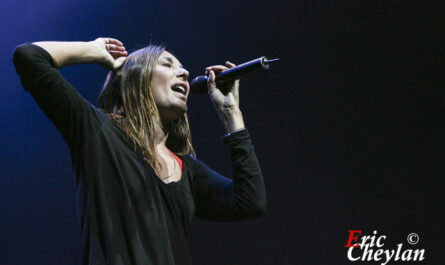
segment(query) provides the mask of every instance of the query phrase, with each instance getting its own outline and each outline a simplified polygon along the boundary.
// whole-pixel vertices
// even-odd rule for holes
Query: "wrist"
[[[237,130],[233,130],[235,131],[225,133],[223,137],[222,138],[222,139],[227,138],[227,137],[232,135],[233,134],[246,130],[246,128],[244,127],[242,128]]]
[[[86,42],[85,43],[84,49],[85,49],[84,59],[86,63],[100,63],[105,59],[106,55],[103,51],[103,45],[97,41],[97,39],[92,41]]]
[[[63,61],[61,66],[66,66],[70,65],[94,63],[98,61],[100,57],[98,53],[95,45],[91,42],[86,42],[79,41],[75,42],[68,43],[71,45],[64,46],[65,50],[65,57]]]
[[[238,109],[233,109],[229,111],[225,111],[219,112],[219,115],[222,122],[226,131],[226,133],[230,133],[229,134],[242,129],[245,128],[242,112],[237,108]]]
[[[233,106],[231,107],[222,107],[218,109],[217,109],[220,116],[223,116],[228,118],[231,117],[241,116],[242,118],[242,113],[238,106]]]

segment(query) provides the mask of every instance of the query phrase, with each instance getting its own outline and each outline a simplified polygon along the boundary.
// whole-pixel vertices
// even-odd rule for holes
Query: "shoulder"
[[[189,155],[178,155],[178,157],[184,162],[182,163],[187,163],[188,165],[193,166],[196,164],[197,160],[195,156],[191,154],[187,154]]]
[[[195,173],[204,167],[207,167],[207,165],[202,161],[196,158],[197,157],[191,154],[190,154],[188,155],[182,155],[178,157],[184,162],[182,163],[186,164],[190,169],[191,173]]]

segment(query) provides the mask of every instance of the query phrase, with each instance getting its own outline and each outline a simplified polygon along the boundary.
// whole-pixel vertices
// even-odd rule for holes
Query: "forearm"
[[[262,172],[247,129],[233,134],[223,139],[230,149],[230,154],[232,163],[233,185],[233,199],[237,209],[241,209],[249,215],[252,214],[256,215],[265,211],[266,207],[266,196]]]
[[[233,178],[232,179],[226,178],[217,173],[201,162],[196,162],[194,171],[195,177],[194,185],[197,205],[197,216],[212,220],[229,222],[256,217],[265,212],[266,208],[266,196],[263,178],[260,166],[257,158],[247,129],[223,138],[224,143],[230,148]]]
[[[46,50],[51,56],[54,62],[56,68],[61,68],[69,65],[89,63],[94,63],[98,61],[99,57],[99,53],[93,42],[81,42],[77,41],[73,42],[46,41],[45,41],[40,42],[34,42],[33,44],[38,46]]]

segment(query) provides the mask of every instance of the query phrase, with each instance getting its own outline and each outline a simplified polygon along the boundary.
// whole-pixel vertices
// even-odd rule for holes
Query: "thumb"
[[[209,73],[208,79],[207,81],[208,93],[212,93],[217,89],[216,86],[215,78],[215,74],[213,70],[212,69]]]
[[[115,70],[119,68],[123,65],[126,59],[126,57],[120,57],[118,58],[114,61],[113,66],[114,70]]]

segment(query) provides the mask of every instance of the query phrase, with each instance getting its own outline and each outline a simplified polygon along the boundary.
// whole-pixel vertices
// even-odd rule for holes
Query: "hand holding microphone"
[[[231,133],[245,128],[242,114],[239,107],[239,80],[233,80],[230,82],[226,82],[223,84],[217,84],[216,80],[216,76],[235,67],[234,63],[226,62],[227,67],[222,65],[211,66],[206,68],[206,78],[205,76],[207,92],[208,89],[208,94],[213,105],[214,106],[227,133]]]
[[[217,110],[222,110],[227,108],[232,109],[239,108],[239,80],[232,80],[227,82],[221,83],[217,83],[217,76],[224,72],[234,68],[235,64],[227,61],[226,66],[220,65],[211,66],[206,68],[205,76],[206,82],[206,87],[205,91],[209,94],[211,100]]]
[[[264,56],[253,60],[230,68],[230,69],[220,72],[216,72],[215,81],[217,85],[227,82],[239,79],[242,77],[249,75],[256,72],[267,70],[270,68],[270,63],[279,61],[279,58],[269,60]],[[195,94],[199,95],[207,93],[207,76],[199,76],[191,81],[191,91]],[[208,74],[206,70],[206,75]]]
[[[256,72],[269,69],[269,63],[277,61],[280,59],[269,60],[265,57],[261,57],[259,58],[237,66],[230,62],[226,62],[227,67],[222,65],[211,66],[206,68],[205,76],[200,76],[194,79],[191,83],[191,91],[196,94],[204,94],[208,93],[212,103],[217,111],[220,118],[225,128],[227,133],[231,133],[240,130],[244,128],[244,121],[239,106],[239,79],[244,76]]]

